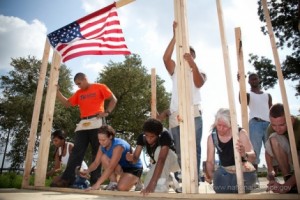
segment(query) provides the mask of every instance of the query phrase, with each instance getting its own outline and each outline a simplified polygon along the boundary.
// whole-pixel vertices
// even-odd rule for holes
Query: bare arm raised
[[[175,61],[171,59],[174,49],[174,47],[176,42],[176,38],[175,30],[177,26],[177,22],[174,21],[173,24],[173,36],[170,42],[165,51],[163,58],[164,63],[167,70],[170,75],[173,75],[175,68]]]

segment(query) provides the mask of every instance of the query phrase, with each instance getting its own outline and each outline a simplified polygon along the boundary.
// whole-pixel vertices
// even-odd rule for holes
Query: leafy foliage
[[[11,146],[11,151],[7,154],[7,158],[11,161],[11,168],[22,168],[25,159],[28,141],[27,140],[29,135],[36,93],[36,90],[39,79],[41,62],[34,57],[29,56],[26,58],[20,58],[12,59],[11,66],[14,68],[8,74],[0,77],[2,94],[0,98],[0,118],[1,138],[1,142],[6,142],[7,134],[10,134],[10,138],[9,142]],[[68,132],[72,133],[75,127],[75,123],[76,117],[74,117],[77,110],[69,110],[65,109],[60,105],[56,105],[54,116],[53,127],[54,129],[61,128]],[[65,66],[61,66],[61,72],[60,77],[64,76],[61,88],[67,93],[71,94],[72,82],[65,77],[70,76],[70,71]],[[41,129],[41,126],[43,106],[42,106],[39,120],[39,125],[37,133],[36,144],[34,150],[36,153],[39,142],[39,137]],[[42,105],[44,104],[49,75],[47,74],[44,88],[43,101]],[[49,64],[47,68],[51,68]]]
[[[298,8],[299,10],[298,0],[291,0],[283,1],[271,0],[267,2],[275,38],[278,39],[277,47],[282,49],[286,48],[289,49],[290,55],[287,55],[285,59],[282,63],[282,72],[285,79],[299,82],[295,87],[296,92],[295,96],[300,96],[300,33],[298,27],[299,19]],[[250,58],[249,62],[254,65],[255,69],[259,74],[264,87],[265,88],[272,88],[276,84],[277,80],[277,75],[275,66],[271,64],[271,60],[267,58],[263,57],[260,58],[256,55],[250,54]],[[263,22],[265,22],[265,19],[262,6],[260,1],[258,1],[258,13],[259,19]],[[267,29],[266,25],[260,28],[264,34],[267,34]]]

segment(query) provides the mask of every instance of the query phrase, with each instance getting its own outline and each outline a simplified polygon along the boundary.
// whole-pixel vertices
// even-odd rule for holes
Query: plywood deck
[[[29,186],[23,189],[0,189],[0,200],[10,200],[17,199],[30,200],[34,199],[69,200],[69,199],[76,200],[76,199],[93,200],[97,199],[110,200],[120,199],[125,200],[153,199],[164,199],[168,200],[177,199],[214,199],[218,200],[223,199],[259,199],[263,200],[268,199],[278,199],[282,200],[295,199],[300,199],[300,194],[274,194],[266,191],[267,182],[265,178],[260,178],[260,188],[256,189],[249,194],[215,194],[212,188],[212,186],[206,183],[202,183],[199,187],[199,194],[189,194],[175,193],[173,189],[170,189],[169,193],[151,193],[145,197],[140,194],[140,192],[131,191],[127,192],[115,191],[105,191],[101,190],[88,192],[80,189],[62,188],[40,187]]]

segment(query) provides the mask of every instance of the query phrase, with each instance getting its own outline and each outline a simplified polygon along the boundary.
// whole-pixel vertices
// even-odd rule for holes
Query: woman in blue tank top
[[[87,170],[82,173],[83,176],[95,170],[101,163],[104,169],[104,170],[101,176],[97,181],[90,189],[95,190],[99,189],[102,183],[109,178],[111,183],[104,189],[109,190],[129,191],[137,182],[141,176],[143,170],[143,166],[141,160],[135,163],[130,162],[126,160],[126,154],[131,151],[131,147],[129,143],[124,140],[119,138],[115,138],[115,131],[110,125],[104,125],[99,128],[98,134],[98,138],[100,145],[98,152],[94,161]],[[120,177],[117,183],[117,175],[121,176]]]

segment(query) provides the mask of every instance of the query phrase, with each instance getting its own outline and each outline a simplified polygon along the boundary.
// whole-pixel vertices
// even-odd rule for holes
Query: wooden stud
[[[156,96],[156,72],[155,68],[152,68],[151,71],[151,116],[152,118],[156,118],[157,114]]]
[[[272,49],[278,78],[282,99],[284,108],[286,121],[287,125],[288,133],[291,149],[293,164],[294,169],[294,173],[297,174],[296,179],[298,191],[298,194],[300,191],[300,175],[299,177],[300,171],[299,162],[298,158],[296,145],[293,127],[292,123],[291,118],[288,101],[285,88],[283,76],[280,62],[274,35],[270,17],[267,5],[267,1],[266,0],[262,0],[262,4],[266,22],[267,24],[268,32],[270,39]]]
[[[190,69],[187,62],[183,58],[184,53],[189,52],[188,33],[187,21],[186,6],[186,0],[174,0],[175,17],[175,21],[177,21],[178,25],[176,29],[176,50],[177,62],[176,70],[178,82],[177,83],[178,92],[179,118],[180,133],[181,153],[181,163],[182,181],[182,185],[183,193],[198,193],[198,179],[197,170],[195,133],[194,110],[192,95],[191,90],[192,79]]]
[[[27,153],[26,154],[24,172],[22,182],[22,187],[28,186],[29,184],[30,174],[32,166],[33,155],[37,132],[41,107],[42,100],[43,96],[43,90],[44,88],[47,69],[49,56],[50,48],[50,44],[47,39],[46,39],[42,61],[42,63],[40,69],[40,74],[37,88],[36,95],[33,112],[30,131],[28,139]]]
[[[43,186],[45,185],[45,181],[48,161],[48,157],[50,144],[51,133],[55,104],[57,88],[58,79],[59,75],[59,71],[61,60],[61,58],[57,51],[54,51],[51,67],[49,83],[46,98],[43,119],[42,128],[41,132],[38,159],[35,180],[35,186]]]
[[[245,80],[244,61],[243,55],[243,51],[242,40],[241,31],[240,27],[237,27],[236,29],[235,27],[236,46],[237,58],[238,68],[238,72],[240,76],[239,82],[240,92],[239,94],[241,109],[242,126],[247,132],[249,137],[250,132],[249,131],[248,113],[247,102],[247,96]]]
[[[235,100],[236,96],[234,94],[232,81],[230,64],[228,48],[225,32],[224,30],[223,15],[221,4],[221,0],[217,0],[217,6],[219,23],[220,33],[221,37],[223,54],[224,64],[225,70],[228,95],[229,106],[230,110],[231,121],[231,125],[233,140],[234,155],[236,167],[236,172],[238,189],[238,193],[245,193],[244,184],[244,180],[243,176],[242,167],[241,157],[239,153],[235,147],[236,144],[238,139],[238,130],[236,113],[235,104]]]

